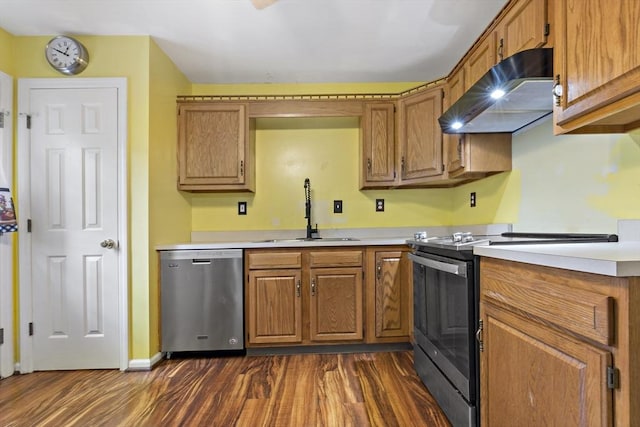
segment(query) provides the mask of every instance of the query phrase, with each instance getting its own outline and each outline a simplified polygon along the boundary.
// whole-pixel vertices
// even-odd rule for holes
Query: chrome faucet
[[[318,232],[317,225],[316,223],[316,228],[312,228],[311,223],[311,194],[310,181],[307,177],[304,182],[305,196],[305,219],[307,219],[306,236],[307,239],[311,239],[318,236]]]

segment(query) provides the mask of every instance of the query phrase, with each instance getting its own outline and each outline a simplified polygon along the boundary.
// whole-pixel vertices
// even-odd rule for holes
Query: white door
[[[6,233],[0,236],[0,332],[2,338],[0,346],[0,378],[12,375],[14,370],[13,329],[13,233]],[[12,184],[12,140],[13,134],[11,125],[13,117],[11,113],[13,100],[12,91],[13,82],[11,77],[0,72],[0,165],[5,173],[8,184]]]
[[[119,305],[118,200],[118,90],[114,88],[86,88],[46,89],[30,89],[31,142],[30,165],[31,200],[31,269],[33,312],[33,370],[116,368],[120,367]]]

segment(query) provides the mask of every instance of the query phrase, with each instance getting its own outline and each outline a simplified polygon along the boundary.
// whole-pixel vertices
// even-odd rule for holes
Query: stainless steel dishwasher
[[[243,300],[243,273],[242,250],[236,249],[230,250],[186,250],[162,251],[160,255],[161,271],[161,319],[162,339],[161,350],[171,357],[171,352],[231,350],[240,350],[244,349]]]

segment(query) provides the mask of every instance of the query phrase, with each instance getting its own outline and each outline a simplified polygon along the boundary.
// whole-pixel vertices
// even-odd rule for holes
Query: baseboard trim
[[[322,345],[300,346],[264,347],[246,348],[247,356],[263,356],[276,355],[305,354],[309,353],[316,354],[360,353],[373,352],[382,352],[403,351],[412,350],[413,346],[407,342],[400,343],[359,344]]]
[[[158,352],[149,359],[133,359],[129,361],[127,371],[148,371],[152,369],[157,363],[161,361],[163,357],[162,353]]]

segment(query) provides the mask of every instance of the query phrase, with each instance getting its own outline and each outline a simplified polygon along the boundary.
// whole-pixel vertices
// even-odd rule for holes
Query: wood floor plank
[[[39,372],[26,375],[15,375],[0,381],[0,427],[83,426],[127,427],[186,426],[358,426],[449,426],[448,422],[412,369],[412,352],[381,353],[311,354],[242,357],[182,358],[166,360],[149,372],[89,371]]]

